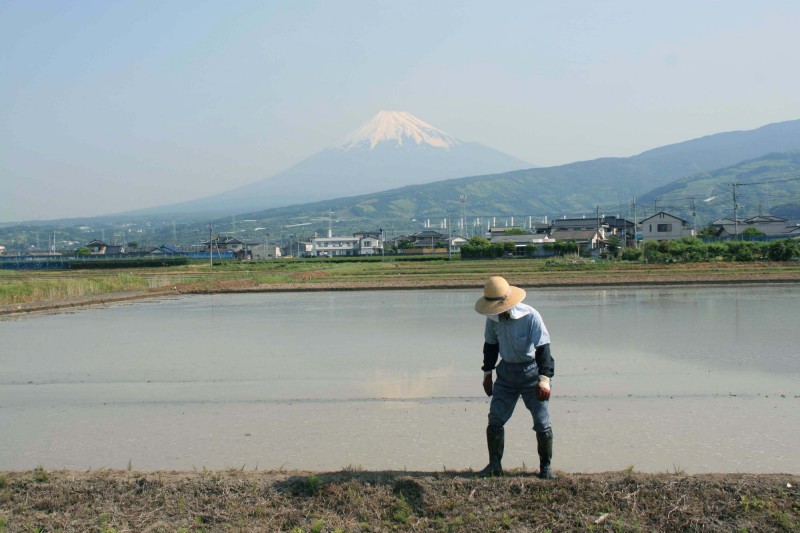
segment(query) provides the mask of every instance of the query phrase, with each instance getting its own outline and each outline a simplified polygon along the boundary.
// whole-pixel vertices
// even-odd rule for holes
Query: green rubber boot
[[[555,479],[556,476],[550,465],[552,456],[553,438],[552,428],[542,433],[537,433],[537,445],[540,462],[539,478],[548,480]]]
[[[489,455],[489,463],[484,469],[476,474],[480,477],[488,477],[503,476],[503,472],[501,464],[504,448],[504,427],[489,425],[486,430],[487,444]]]

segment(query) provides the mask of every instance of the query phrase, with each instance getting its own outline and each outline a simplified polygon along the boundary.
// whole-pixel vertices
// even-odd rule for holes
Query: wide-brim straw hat
[[[475,305],[475,310],[479,313],[485,315],[492,315],[502,313],[510,309],[519,303],[525,298],[526,294],[525,290],[515,286],[511,286],[503,277],[497,276],[491,276],[484,287],[484,295],[478,299]]]

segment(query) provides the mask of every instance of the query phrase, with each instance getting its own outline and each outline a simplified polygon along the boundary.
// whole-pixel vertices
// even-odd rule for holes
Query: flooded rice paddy
[[[186,296],[56,314],[33,315],[0,321],[0,470],[47,468],[219,469],[224,468],[337,470],[347,466],[372,470],[428,470],[482,468],[487,460],[484,439],[488,401],[481,388],[482,318],[472,310],[480,290],[382,291]],[[551,405],[555,436],[554,467],[571,472],[597,472],[632,467],[643,472],[800,472],[800,354],[797,318],[800,314],[800,285],[770,286],[529,290],[526,302],[539,309],[550,331],[556,368]],[[507,427],[505,467],[537,468],[531,418],[521,402]]]

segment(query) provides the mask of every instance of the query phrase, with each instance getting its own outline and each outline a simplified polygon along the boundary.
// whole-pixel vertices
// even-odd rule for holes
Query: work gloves
[[[550,397],[550,393],[551,389],[550,384],[550,379],[548,376],[540,375],[539,380],[537,387],[537,398],[541,401],[548,401]]]
[[[548,401],[550,398],[551,389],[550,384],[550,378],[540,374],[536,392],[538,400],[543,401]],[[491,397],[493,393],[493,387],[492,372],[490,371],[484,373],[483,384],[483,388],[487,396]]]
[[[488,371],[489,372],[484,372],[483,385],[484,390],[487,396],[491,397],[493,393],[493,389],[492,372]]]

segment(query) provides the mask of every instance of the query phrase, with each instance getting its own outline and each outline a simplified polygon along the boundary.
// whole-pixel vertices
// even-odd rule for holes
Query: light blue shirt
[[[549,333],[538,311],[524,303],[519,303],[509,311],[511,319],[503,319],[496,315],[487,316],[484,338],[488,344],[499,344],[499,354],[502,359],[510,363],[520,363],[533,361],[536,347],[550,343]]]

